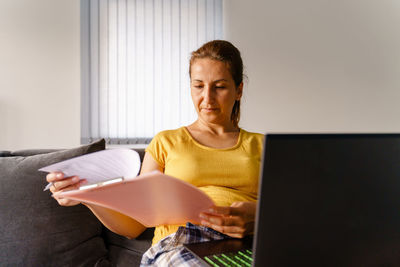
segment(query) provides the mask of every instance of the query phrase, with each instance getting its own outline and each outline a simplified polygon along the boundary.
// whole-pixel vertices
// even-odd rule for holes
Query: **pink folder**
[[[203,192],[189,183],[183,181],[156,171],[131,178],[125,179],[119,182],[105,185],[100,185],[93,188],[83,189],[57,193],[62,197],[102,206],[114,210],[131,217],[138,221],[147,227],[170,224],[184,224],[187,222],[200,223],[199,213],[214,205],[213,201]]]

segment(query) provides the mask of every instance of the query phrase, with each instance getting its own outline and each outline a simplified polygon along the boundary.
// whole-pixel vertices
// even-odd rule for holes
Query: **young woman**
[[[143,256],[142,265],[178,264],[184,262],[195,265],[197,260],[186,250],[182,247],[182,243],[187,243],[232,237],[240,238],[253,232],[255,218],[258,182],[263,135],[246,131],[238,127],[240,115],[240,101],[243,90],[243,64],[239,50],[228,41],[216,40],[207,43],[192,53],[189,70],[192,100],[198,116],[197,120],[190,125],[173,130],[164,131],[157,134],[147,148],[140,173],[158,170],[166,174],[186,181],[198,187],[212,198],[216,206],[201,214],[201,225],[166,225],[156,227],[153,240],[153,245]],[[118,234],[133,238],[143,232],[145,227],[131,218],[113,211],[100,207],[83,203],[90,208],[106,227]],[[47,177],[48,182],[54,182],[51,191],[54,193],[79,187],[82,182],[78,177],[63,178],[63,173],[50,173]],[[60,205],[66,206],[80,204],[76,202],[55,197]]]

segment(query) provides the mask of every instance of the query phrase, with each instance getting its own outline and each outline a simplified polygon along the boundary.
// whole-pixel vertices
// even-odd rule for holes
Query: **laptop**
[[[255,234],[252,242],[247,239],[233,239],[186,245],[205,265],[218,266],[400,266],[400,134],[267,134],[265,140],[263,160],[260,175],[260,185]],[[225,259],[220,255],[235,254],[239,251],[250,254],[251,261],[239,254],[246,263],[233,263]],[[209,263],[205,258],[213,259],[215,255],[224,262]],[[224,242],[235,242],[235,245],[224,245]]]

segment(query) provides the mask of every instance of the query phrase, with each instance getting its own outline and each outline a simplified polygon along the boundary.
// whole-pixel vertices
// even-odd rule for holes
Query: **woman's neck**
[[[238,132],[240,131],[239,127],[235,127],[231,122],[224,124],[215,124],[201,121],[199,119],[187,127],[189,129],[193,131],[197,131],[208,132],[215,135],[222,135],[228,133]]]
[[[232,125],[228,127],[220,125],[206,124],[201,123],[200,121],[197,121],[192,124],[186,127],[186,128],[193,139],[198,143],[205,146],[212,148],[222,149],[231,148],[238,144],[240,133],[240,129]]]

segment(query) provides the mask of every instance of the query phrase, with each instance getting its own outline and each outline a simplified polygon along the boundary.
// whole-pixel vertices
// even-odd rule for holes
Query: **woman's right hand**
[[[87,182],[86,180],[82,180],[77,176],[68,177],[64,178],[64,174],[61,172],[50,172],[46,177],[47,182],[52,183],[53,183],[51,187],[50,186],[50,190],[53,194],[53,196],[61,206],[73,206],[79,204],[80,204],[80,202],[59,197],[57,195],[58,192],[62,192],[77,189],[82,185],[86,183]]]

